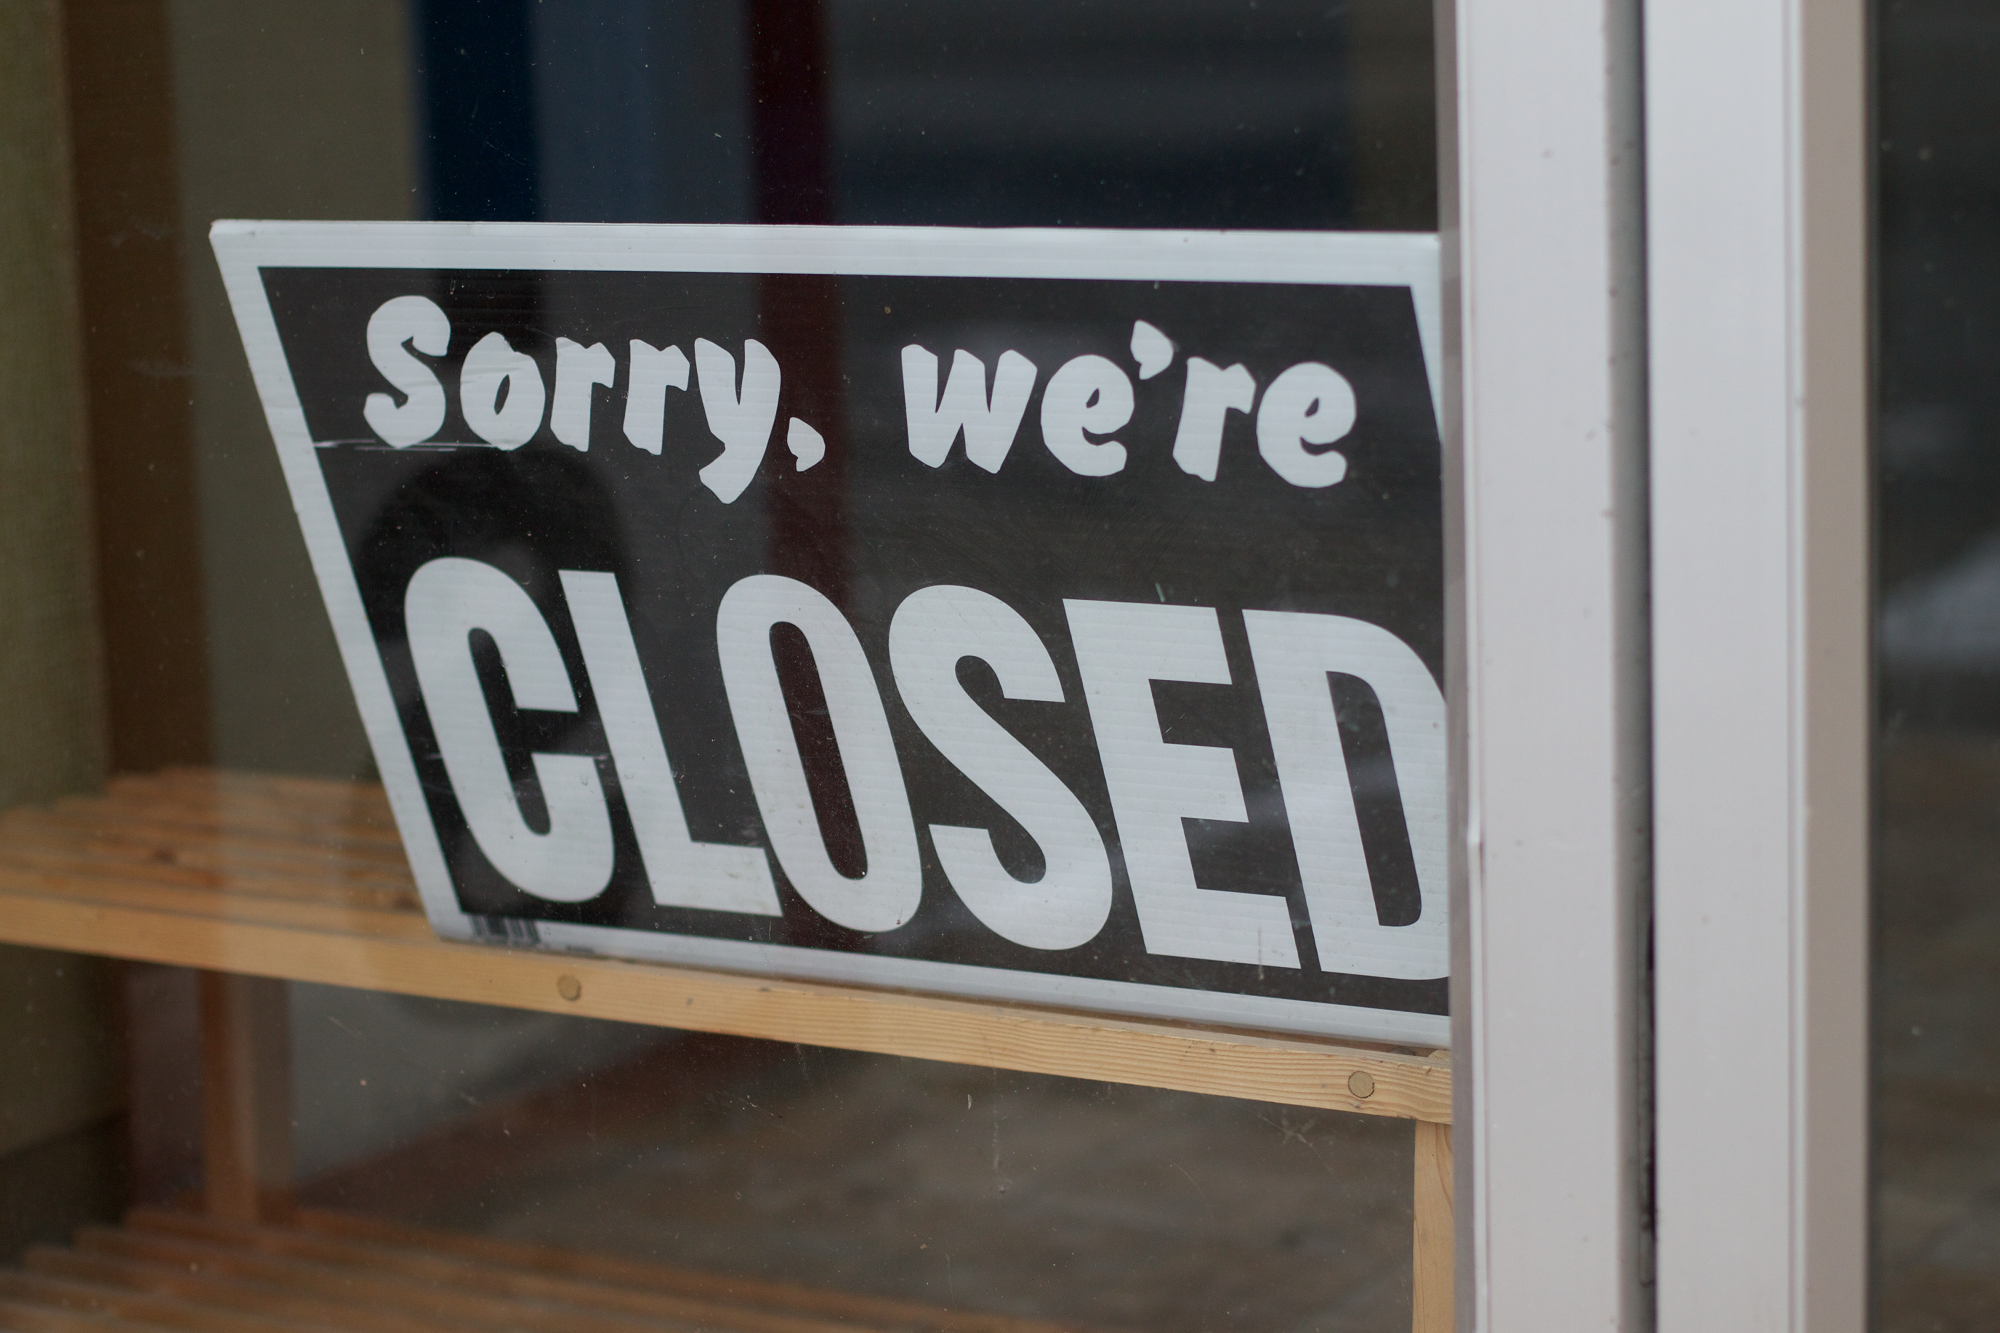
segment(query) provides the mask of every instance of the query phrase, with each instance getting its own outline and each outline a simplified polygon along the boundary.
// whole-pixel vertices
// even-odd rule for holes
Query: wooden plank
[[[210,971],[201,976],[202,1061],[204,1105],[204,1199],[210,1214],[242,1222],[286,1215],[291,1211],[292,1170],[289,999],[283,982],[266,978]]]
[[[26,1271],[0,1273],[0,1302],[19,1308],[28,1327],[70,1329],[127,1321],[135,1327],[244,1333],[326,1333],[365,1328],[383,1333],[435,1333],[465,1328],[572,1329],[579,1333],[857,1333],[1076,1333],[1046,1321],[954,1312],[914,1303],[675,1270],[506,1242],[488,1242],[494,1257],[459,1252],[483,1244],[477,1239],[321,1213],[322,1226],[305,1228],[223,1222],[193,1215],[139,1210],[128,1228],[87,1227],[78,1233],[78,1251],[35,1246],[26,1257]],[[693,1282],[736,1289],[719,1300],[700,1300],[682,1289]]]
[[[358,838],[395,837],[396,828],[391,811],[379,788],[357,786],[339,800],[303,799],[266,787],[218,790],[118,779],[101,795],[57,801],[55,808],[69,813],[147,811],[164,821],[296,832],[340,826],[350,828]]]
[[[133,1230],[181,1235],[219,1245],[299,1259],[322,1265],[411,1278],[441,1289],[454,1289],[703,1327],[729,1327],[744,1333],[849,1333],[856,1325],[846,1320],[836,1322],[799,1313],[771,1310],[491,1264],[418,1247],[397,1246],[276,1227],[229,1224],[192,1216],[150,1212],[133,1215]],[[1065,1333],[1047,1326],[1032,1333]],[[896,1321],[887,1327],[903,1327],[907,1321]]]
[[[185,890],[199,893],[224,894],[247,904],[261,899],[346,905],[377,910],[417,913],[410,894],[385,893],[364,884],[350,888],[330,878],[311,885],[297,877],[223,876],[169,866],[124,866],[82,858],[0,858],[0,876],[41,887],[39,891],[90,897],[94,883]]]
[[[1450,1125],[1421,1122],[1415,1125],[1414,1180],[1413,1333],[1455,1333],[1455,1247],[1452,1131]]]
[[[123,1319],[150,1327],[188,1330],[192,1333],[341,1333],[336,1326],[320,1323],[309,1324],[240,1313],[178,1299],[125,1290],[32,1272],[0,1270],[0,1298],[19,1304],[48,1306]]]
[[[692,1333],[698,1326],[682,1322],[611,1313],[552,1300],[503,1296],[373,1271],[255,1253],[198,1241],[104,1228],[84,1228],[78,1235],[79,1248],[148,1262],[196,1267],[205,1271],[320,1295],[336,1295],[457,1323],[473,1322],[541,1333],[660,1333],[661,1329]],[[744,1333],[725,1323],[708,1327]]]
[[[1062,1326],[1025,1318],[951,1310],[902,1300],[667,1266],[486,1236],[437,1231],[344,1212],[302,1208],[292,1225],[310,1231],[465,1258],[514,1270],[547,1273],[586,1281],[783,1310],[794,1310],[875,1325],[907,1325],[951,1333],[1062,1333]]]
[[[329,805],[359,801],[387,809],[387,799],[380,785],[359,783],[344,779],[280,774],[170,764],[149,775],[127,774],[110,780],[110,788],[163,788],[254,796],[274,795],[303,805],[316,802]]]
[[[391,910],[415,910],[420,902],[410,882],[365,872],[350,877],[327,871],[314,876],[296,871],[272,872],[245,868],[223,871],[172,864],[161,860],[28,847],[11,847],[0,853],[0,873],[12,871],[138,884],[153,884],[249,896],[353,903]]]
[[[272,791],[214,791],[116,782],[102,794],[61,803],[58,808],[69,810],[144,808],[161,812],[163,819],[203,822],[235,822],[250,826],[311,827],[352,824],[359,831],[396,832],[391,811],[379,789],[357,788],[351,798],[334,801],[306,801]]]
[[[268,811],[290,819],[323,819],[334,817],[374,824],[390,818],[390,806],[379,785],[359,783],[327,797],[285,791],[281,780],[250,775],[215,774],[233,781],[224,787],[175,783],[153,778],[114,777],[101,795],[106,802],[144,803],[222,811]]]
[[[311,834],[339,828],[361,843],[395,839],[398,831],[388,807],[377,798],[336,804],[304,803],[271,794],[216,794],[172,790],[144,791],[124,787],[96,797],[61,804],[57,807],[71,813],[141,811],[162,822],[288,834]]]
[[[399,844],[366,843],[340,836],[316,842],[294,836],[148,824],[141,820],[121,821],[96,811],[87,816],[61,812],[36,812],[36,819],[0,818],[0,832],[7,857],[25,848],[223,871],[246,869],[383,877],[408,885],[411,875]]]
[[[145,1326],[105,1316],[53,1307],[20,1303],[10,1299],[0,1298],[0,1329],[12,1333],[146,1333]]]
[[[22,894],[69,901],[174,913],[200,920],[231,921],[290,927],[306,930],[413,939],[434,938],[426,920],[417,912],[342,901],[342,895],[322,893],[317,901],[149,885],[120,878],[23,871],[0,863],[0,893]]]
[[[458,943],[428,937],[392,939],[187,916],[99,902],[0,891],[0,937],[19,943],[195,967],[661,1026],[1443,1123],[1451,1116],[1449,1058],[1369,1049],[1354,1044],[1128,1020],[1090,1014]]]
[[[255,796],[277,795],[299,805],[329,805],[370,798],[381,789],[377,784],[358,783],[344,779],[195,766],[170,765],[148,773],[126,772],[112,778],[107,785],[108,790],[171,790],[196,795],[218,796],[236,794]]]
[[[379,826],[344,815],[288,811],[277,808],[223,808],[204,802],[182,804],[169,801],[105,796],[62,800],[47,808],[51,816],[72,824],[110,827],[116,823],[144,829],[151,835],[204,833],[228,836],[258,836],[295,839],[309,845],[354,845],[363,847],[400,849],[400,839],[393,825]]]
[[[348,863],[304,864],[288,868],[243,864],[229,867],[192,865],[153,855],[136,854],[113,845],[81,846],[17,836],[0,829],[0,866],[97,876],[113,875],[137,881],[279,896],[304,897],[374,892],[391,902],[410,903],[415,899],[414,886],[407,874],[397,875],[382,869]]]
[[[36,1247],[24,1257],[30,1271],[62,1276],[107,1287],[157,1294],[230,1311],[338,1329],[365,1329],[372,1333],[465,1333],[465,1323],[417,1315],[358,1297],[305,1292],[165,1263],[145,1262],[111,1254]]]
[[[387,809],[387,800],[379,784],[300,775],[173,765],[148,773],[123,773],[108,780],[107,792],[174,793],[186,799],[216,799],[231,798],[280,800],[298,808],[325,808],[367,805]]]

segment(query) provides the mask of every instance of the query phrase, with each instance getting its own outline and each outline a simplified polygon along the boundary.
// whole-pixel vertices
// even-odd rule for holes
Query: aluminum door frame
[[[1454,604],[1452,687],[1461,793],[1454,971],[1461,1327],[1485,1330],[1855,1330],[1865,1324],[1869,648],[1868,644],[1866,16],[1857,0],[1439,0],[1438,14]]]
[[[1675,0],[1646,7],[1655,754],[1658,1325],[1666,1333],[1790,1330],[1859,1333],[1867,1324],[1868,901],[1870,857],[1869,143],[1867,10],[1863,0]]]
[[[1462,807],[1453,988],[1459,1327],[1510,1332],[1634,1328],[1644,1324],[1642,1169],[1645,1139],[1643,939],[1646,925],[1648,801],[1643,226],[1639,147],[1639,12],[1636,0],[1442,0],[1438,8],[1441,216],[1446,268],[1448,435],[1453,445],[1449,569],[1458,580],[1451,658]]]

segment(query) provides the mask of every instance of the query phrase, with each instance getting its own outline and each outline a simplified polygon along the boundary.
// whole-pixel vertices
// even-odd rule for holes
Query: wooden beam
[[[181,219],[167,0],[68,0],[65,6],[76,207],[76,241],[95,514],[97,579],[104,634],[112,768],[127,771],[204,759],[210,751],[209,687],[196,485],[192,373],[183,282]]]
[[[431,934],[406,873],[384,857],[389,818],[379,787],[183,772],[117,780],[110,795],[0,815],[0,940],[273,979],[288,979],[652,1025],[1436,1122],[1449,1120],[1451,1075],[1448,1057],[1361,1043],[1113,1017],[1099,1014],[444,941]],[[214,981],[218,1067],[236,1073],[235,1114],[257,1097],[241,1022]],[[251,1016],[279,1013],[282,997],[269,989]]]
[[[204,1194],[207,1213],[216,1218],[245,1222],[282,1219],[292,1211],[292,1164],[289,1011],[285,983],[267,978],[209,971],[201,973],[201,1032],[204,1105]]]
[[[1448,1124],[1420,1122],[1415,1125],[1414,1180],[1413,1333],[1455,1333],[1455,1245],[1452,1129]]]
[[[13,941],[179,965],[525,1009],[1395,1117],[1443,1121],[1450,1116],[1450,1061],[1347,1043],[1118,1019],[1107,1016],[457,943],[416,935],[360,935],[100,902],[76,896],[17,892],[0,871],[0,936]]]

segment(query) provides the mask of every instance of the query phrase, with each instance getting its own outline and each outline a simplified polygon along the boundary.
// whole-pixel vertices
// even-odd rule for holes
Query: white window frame
[[[1853,1330],[1865,1326],[1868,742],[1866,26],[1860,0],[1618,0],[1438,0],[1448,393],[1453,460],[1453,686],[1463,787],[1453,995],[1458,1130],[1459,1324],[1475,1330]]]
[[[1644,1137],[1643,956],[1647,817],[1643,296],[1636,2],[1444,0],[1437,28],[1446,109],[1440,167],[1446,309],[1458,313],[1459,398],[1446,423],[1458,451],[1454,567],[1463,588],[1450,697],[1461,705],[1465,810],[1454,979],[1460,1327],[1512,1332],[1636,1328],[1643,1322],[1641,1184]]]
[[[1870,819],[1868,117],[1867,9],[1862,0],[1678,0],[1646,6],[1655,736],[1656,1084],[1660,1329],[1665,1333],[1779,1329],[1858,1333],[1867,1325],[1867,941]]]

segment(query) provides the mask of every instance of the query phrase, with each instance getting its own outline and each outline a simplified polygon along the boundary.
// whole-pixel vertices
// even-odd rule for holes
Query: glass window
[[[2000,1312],[1994,1137],[2000,1130],[1992,1017],[2000,1011],[1992,872],[2000,840],[2000,548],[2000,401],[1989,365],[2000,352],[2000,241],[2000,154],[1990,62],[2000,50],[2000,23],[1987,7],[1948,0],[1896,1],[1878,9],[1878,452],[1879,849],[1875,892],[1874,1085],[1876,1321],[1882,1331],[1986,1327]]]
[[[216,219],[767,223],[1433,232],[1438,214],[1432,7],[1412,0],[1020,3],[391,0],[276,8],[240,0],[74,0],[0,15],[0,289],[11,319],[55,332],[0,347],[0,408],[65,449],[0,460],[11,649],[0,672],[19,717],[0,738],[0,895],[10,895],[0,985],[0,1252],[0,1309],[55,1301],[136,1323],[194,1307],[327,1324],[392,1307],[462,1327],[527,1309],[551,1328],[587,1309],[699,1321],[728,1306],[884,1327],[928,1318],[894,1302],[1090,1327],[1394,1329],[1412,1322],[1412,1121],[1126,1084],[1116,1068],[1061,1077],[554,1013],[596,979],[484,1005],[434,998],[449,986],[385,962],[379,986],[324,985],[330,952],[430,942],[208,236]],[[1162,686],[1160,714],[1196,733],[1211,721],[1185,686]],[[1359,707],[1359,748],[1380,744],[1384,709]],[[1377,1085],[1360,1071],[1343,1082],[1359,1105]],[[1203,852],[1224,872],[1233,853],[1218,835]]]

